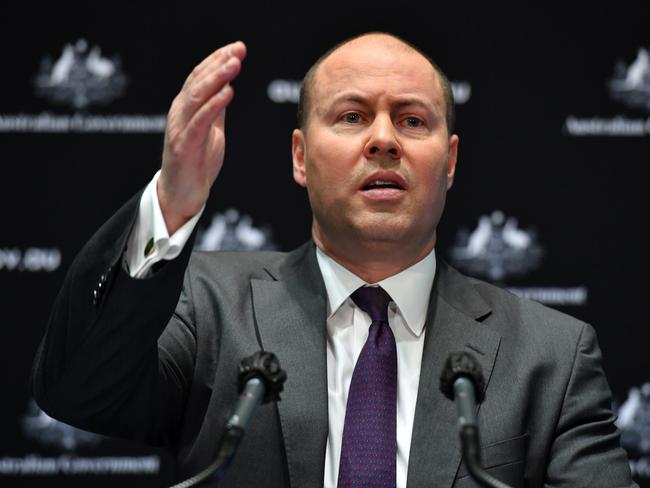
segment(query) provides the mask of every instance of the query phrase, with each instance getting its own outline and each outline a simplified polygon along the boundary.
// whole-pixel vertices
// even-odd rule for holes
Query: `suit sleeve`
[[[177,258],[166,263],[149,279],[134,279],[124,271],[121,262],[128,236],[137,214],[140,197],[139,193],[116,213],[90,240],[75,259],[67,274],[50,316],[45,335],[38,349],[32,372],[34,396],[41,407],[51,416],[86,430],[164,445],[174,441],[191,379],[195,348],[191,302],[182,291],[185,272],[191,251],[192,238]],[[158,343],[164,330],[165,338]]]
[[[632,480],[626,454],[620,446],[620,435],[614,423],[616,417],[611,408],[611,393],[602,366],[602,358],[594,330],[591,326],[584,324],[575,353],[572,371],[565,394],[562,409],[556,430],[556,436],[551,449],[545,483],[546,487],[575,487],[579,486],[600,487],[632,487],[637,486]]]

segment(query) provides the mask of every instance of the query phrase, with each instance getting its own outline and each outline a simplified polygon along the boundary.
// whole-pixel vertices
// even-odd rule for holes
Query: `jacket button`
[[[92,293],[93,297],[93,305],[97,306],[101,300],[105,290],[106,285],[108,281],[108,278],[112,269],[112,266],[109,266],[104,273],[101,274],[99,279]]]

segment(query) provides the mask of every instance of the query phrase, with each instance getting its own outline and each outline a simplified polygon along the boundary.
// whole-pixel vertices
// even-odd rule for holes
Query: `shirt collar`
[[[433,250],[424,258],[410,267],[375,284],[379,285],[389,294],[396,305],[407,326],[417,337],[423,332],[430,295],[436,268],[435,250]],[[330,257],[317,247],[316,251],[318,264],[322,274],[328,297],[328,319],[333,316],[350,295],[361,286],[369,284]]]

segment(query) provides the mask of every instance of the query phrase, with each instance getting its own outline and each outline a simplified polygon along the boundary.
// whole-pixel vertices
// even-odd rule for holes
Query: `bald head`
[[[376,47],[380,56],[382,50],[389,49],[402,50],[406,53],[419,55],[429,64],[442,91],[445,104],[445,120],[449,135],[453,131],[455,120],[455,109],[453,95],[450,84],[446,76],[434,61],[423,51],[396,35],[380,32],[372,32],[359,35],[345,40],[331,48],[316,61],[307,72],[303,80],[298,106],[297,115],[299,128],[306,129],[312,106],[312,100],[315,86],[318,82],[321,65],[335,53],[346,50],[371,46]]]

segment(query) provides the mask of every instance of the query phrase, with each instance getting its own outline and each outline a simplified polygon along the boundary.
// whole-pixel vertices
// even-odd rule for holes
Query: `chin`
[[[362,241],[368,243],[386,243],[386,244],[403,242],[405,239],[409,239],[409,230],[406,226],[400,225],[391,225],[387,222],[379,224],[365,225],[358,227],[358,233]]]
[[[360,223],[356,226],[360,240],[368,246],[380,246],[392,247],[398,245],[405,250],[408,248],[418,247],[418,242],[422,248],[427,247],[433,240],[435,243],[435,226],[425,228],[416,226],[414,222],[409,222],[399,219],[382,218],[375,222],[368,222]]]

